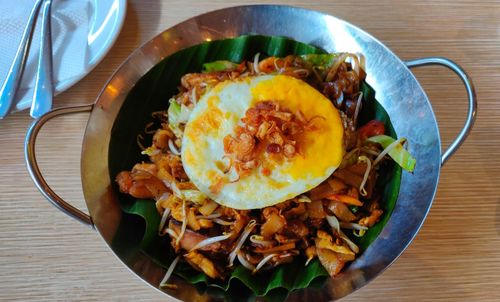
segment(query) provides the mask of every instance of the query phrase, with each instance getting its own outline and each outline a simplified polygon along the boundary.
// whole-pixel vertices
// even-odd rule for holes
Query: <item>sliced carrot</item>
[[[363,204],[362,202],[355,198],[351,196],[347,195],[335,194],[333,194],[326,197],[327,199],[332,200],[338,201],[346,204],[358,206],[362,206]]]

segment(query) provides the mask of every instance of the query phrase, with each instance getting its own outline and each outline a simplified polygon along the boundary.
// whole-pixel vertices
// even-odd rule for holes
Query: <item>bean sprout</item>
[[[167,270],[167,271],[164,277],[161,281],[159,286],[162,287],[163,287],[167,286],[167,282],[171,276],[176,266],[180,259],[180,256],[177,256],[172,262]]]
[[[371,171],[372,165],[371,160],[365,156],[360,156],[358,159],[359,162],[365,162],[367,165],[367,167],[363,177],[363,179],[360,185],[359,190],[359,191],[362,196],[366,196],[367,194],[365,187],[365,185],[367,181]]]
[[[175,155],[181,155],[181,153],[174,144],[172,140],[169,139],[168,142],[169,150]]]
[[[368,230],[368,227],[364,226],[363,226],[359,224],[348,222],[340,222],[340,227],[345,229],[362,230]]]
[[[247,238],[253,229],[256,225],[256,221],[255,220],[251,220],[247,225],[244,230],[242,234],[238,240],[236,245],[234,249],[231,252],[229,256],[229,267],[233,266],[234,259],[235,259],[237,254],[244,242]]]
[[[275,256],[278,254],[272,253],[274,254],[270,254],[262,259],[257,265],[255,269],[252,272],[252,274],[256,273],[258,271],[270,260]]]
[[[362,90],[361,92],[360,90],[357,100],[355,110],[353,118],[353,123],[355,127],[357,125],[357,121],[359,113],[361,109],[363,94]]]
[[[165,208],[159,225],[159,233],[161,233],[165,225],[167,219],[171,211],[170,208]]]
[[[234,222],[232,222],[226,221],[218,218],[214,218],[216,219],[213,219],[213,223],[214,222],[220,225],[228,226],[234,224]]]
[[[216,214],[211,214],[206,216],[200,215],[195,216],[195,218],[200,219],[207,219],[209,220],[221,217],[222,215],[219,213],[214,213]]]
[[[190,251],[190,252],[204,247],[215,243],[221,241],[228,239],[231,235],[232,234],[224,234],[226,235],[222,235],[209,238],[203,240],[196,244]]]
[[[175,245],[178,246],[180,241],[182,238],[186,230],[187,222],[186,207],[186,203],[184,199],[182,202],[182,222],[181,231],[177,239],[176,240]]]
[[[255,266],[248,262],[242,254],[241,252],[238,252],[237,255],[239,262],[247,269],[252,271],[256,269]]]
[[[259,65],[258,67],[260,53],[257,53],[254,57],[253,65],[254,71],[257,74],[261,73],[260,72]]]
[[[264,246],[270,246],[274,244],[274,242],[272,241],[260,239],[264,237],[257,235],[251,235],[250,237],[250,241],[253,243]]]

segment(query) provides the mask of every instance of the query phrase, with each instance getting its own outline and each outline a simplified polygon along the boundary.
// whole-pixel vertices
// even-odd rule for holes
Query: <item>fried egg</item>
[[[218,84],[203,95],[193,110],[186,125],[182,141],[181,155],[185,172],[197,188],[219,204],[236,209],[258,209],[273,205],[295,197],[314,188],[329,177],[340,164],[345,151],[343,145],[343,127],[339,112],[327,98],[317,90],[301,80],[286,75],[265,75],[222,82]],[[248,174],[236,181],[230,183],[224,163],[225,154],[223,140],[228,135],[234,135],[235,127],[242,125],[241,118],[245,116],[246,111],[258,102],[271,100],[278,102],[280,107],[292,112],[300,111],[307,120],[320,116],[317,120],[318,130],[302,132],[300,143],[300,152],[291,158],[287,158],[281,161],[266,159],[265,166],[271,167],[270,172],[263,173],[264,162]],[[223,186],[215,192],[211,188],[220,181]]]

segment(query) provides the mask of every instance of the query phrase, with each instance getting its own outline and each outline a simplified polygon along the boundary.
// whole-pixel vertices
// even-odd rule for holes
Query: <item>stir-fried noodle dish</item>
[[[360,124],[358,117],[363,105],[363,94],[360,87],[366,76],[362,59],[353,53],[328,54],[260,58],[258,53],[251,61],[240,62],[218,61],[206,63],[202,72],[185,74],[181,80],[178,94],[165,103],[166,111],[153,113],[154,125],[162,125],[157,130],[148,125],[144,132],[153,134],[152,146],[140,146],[149,159],[136,164],[130,171],[122,171],[115,177],[121,192],[139,199],[154,199],[160,216],[159,235],[168,238],[177,256],[168,270],[161,286],[166,286],[176,264],[183,260],[213,279],[226,279],[238,263],[256,275],[298,259],[306,266],[316,257],[332,278],[362,252],[353,239],[362,236],[379,221],[384,212],[380,189],[376,185],[381,165],[392,160],[408,171],[412,171],[416,162],[404,148],[405,138],[395,139],[388,136],[383,122],[375,120]]]

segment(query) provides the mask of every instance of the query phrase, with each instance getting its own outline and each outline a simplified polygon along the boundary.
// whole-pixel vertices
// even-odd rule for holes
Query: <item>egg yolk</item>
[[[302,155],[295,158],[292,164],[284,171],[294,179],[298,179],[306,175],[310,177],[317,177],[323,174],[325,167],[337,167],[340,163],[343,157],[344,149],[342,141],[343,137],[343,128],[339,113],[334,107],[332,103],[321,93],[303,81],[287,76],[277,76],[271,81],[262,81],[255,86],[251,90],[254,102],[261,100],[276,100],[282,106],[291,110],[302,112],[307,121],[317,117],[323,117],[320,119],[316,119],[317,127],[321,128],[320,132],[311,131],[301,136],[302,140],[301,144],[303,153]]]
[[[291,112],[285,108],[280,108],[279,102],[271,101],[262,101],[257,103],[246,111],[245,115],[240,121],[244,124],[236,126],[235,134],[231,135],[227,135],[224,139],[224,149],[229,160],[231,166],[223,169],[230,170],[232,167],[238,175],[238,181],[243,177],[259,166],[265,166],[261,171],[264,176],[270,176],[273,167],[283,162],[296,156],[301,156],[302,144],[307,140],[303,139],[313,132],[322,130],[317,125],[323,117],[319,115],[307,120],[301,111]]]

